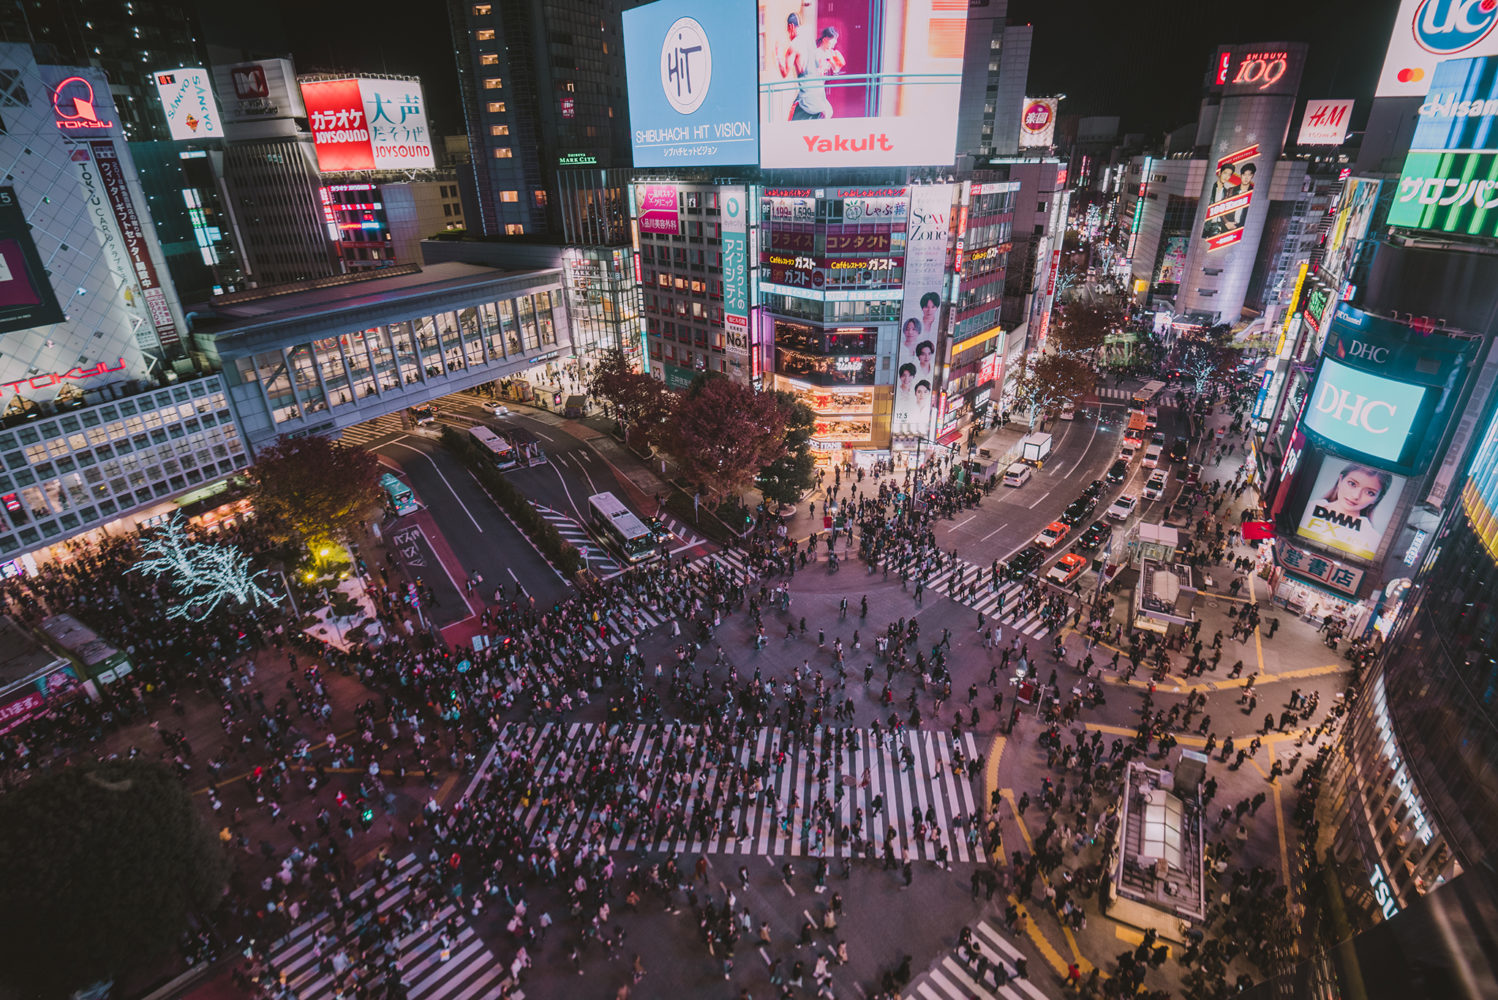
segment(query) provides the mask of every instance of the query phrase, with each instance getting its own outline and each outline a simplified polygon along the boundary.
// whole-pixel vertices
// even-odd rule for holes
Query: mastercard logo
[[[1424,70],[1418,67],[1408,67],[1399,70],[1396,77],[1399,82],[1404,83],[1412,83],[1422,81],[1426,75]]]

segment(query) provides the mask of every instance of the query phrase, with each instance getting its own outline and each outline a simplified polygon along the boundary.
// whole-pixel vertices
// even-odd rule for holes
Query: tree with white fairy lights
[[[252,609],[261,605],[274,605],[274,600],[259,582],[260,572],[252,569],[250,558],[233,545],[202,542],[189,537],[180,515],[175,516],[142,543],[143,558],[137,562],[132,571],[168,581],[182,599],[168,613],[169,617],[203,620],[226,602],[237,608]]]

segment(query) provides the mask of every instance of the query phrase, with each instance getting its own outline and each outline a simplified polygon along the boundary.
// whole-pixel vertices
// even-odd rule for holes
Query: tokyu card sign
[[[363,170],[423,170],[436,168],[420,81],[409,79],[363,77],[334,80],[301,81],[301,89],[321,173],[332,173]]]
[[[1498,56],[1449,60],[1436,67],[1420,114],[1388,218],[1388,224],[1465,236],[1488,237],[1498,236]]]

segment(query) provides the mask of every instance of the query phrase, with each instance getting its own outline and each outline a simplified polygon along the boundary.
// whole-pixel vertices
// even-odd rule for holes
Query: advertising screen
[[[1344,280],[1356,253],[1359,242],[1367,236],[1382,184],[1379,179],[1349,178],[1344,183],[1331,236],[1327,243],[1322,265],[1322,270],[1338,283]]]
[[[1296,144],[1303,146],[1340,146],[1347,136],[1354,99],[1314,99],[1308,101],[1303,115]]]
[[[0,333],[32,328],[60,322],[65,318],[31,236],[30,227],[22,211],[14,189],[10,187],[0,187]]]
[[[726,350],[730,364],[734,366],[736,375],[747,378],[749,361],[749,337],[748,333],[749,301],[747,224],[748,207],[746,189],[742,186],[719,187],[719,202],[721,209],[722,266],[723,298]]]
[[[1472,459],[1462,497],[1463,507],[1474,531],[1494,560],[1498,562],[1498,415],[1489,421],[1485,434]]]
[[[760,165],[769,168],[946,165],[954,160],[968,4],[951,0],[758,0]]]
[[[1368,374],[1326,357],[1303,415],[1303,427],[1344,448],[1388,462],[1399,463],[1429,388]]]
[[[1160,260],[1155,279],[1155,284],[1179,284],[1189,249],[1189,238],[1183,235],[1166,237],[1163,243]]]
[[[194,139],[222,137],[222,123],[208,72],[202,68],[179,68],[172,70],[156,72],[153,76],[172,139],[180,141]]]
[[[1208,251],[1217,250],[1241,241],[1249,206],[1252,202],[1259,166],[1260,146],[1254,144],[1233,151],[1217,160],[1202,235]]]
[[[1438,64],[1445,60],[1475,56],[1498,55],[1498,5],[1488,0],[1401,0],[1375,94],[1376,98],[1424,96]]]
[[[1360,559],[1373,559],[1390,527],[1394,512],[1407,480],[1385,471],[1325,454],[1296,528],[1297,537]]]
[[[662,235],[677,235],[681,234],[678,200],[678,188],[674,185],[642,185],[637,187],[638,220],[641,232]]]
[[[1054,138],[1058,100],[1054,98],[1028,98],[1024,99],[1021,118],[1019,142],[1020,147],[1048,147],[1054,145]]]
[[[753,45],[756,12],[754,0],[717,0],[706,4],[680,0],[663,0],[623,12],[627,85],[632,133],[633,162],[636,167],[754,164],[758,162],[757,69]]]
[[[433,169],[435,165],[422,90],[419,81],[381,78],[346,79],[302,82],[301,88],[321,173],[363,170]]]
[[[1498,165],[1498,57],[1447,60],[1435,68],[1388,217],[1389,224],[1471,236],[1498,236]]]
[[[950,238],[952,185],[919,185],[912,189],[907,235],[904,296],[895,382],[893,430],[896,434],[924,436],[930,432],[933,400],[940,387],[937,357],[947,249]]]

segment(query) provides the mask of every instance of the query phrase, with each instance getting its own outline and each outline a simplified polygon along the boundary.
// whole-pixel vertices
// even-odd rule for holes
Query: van
[[[1151,444],[1146,451],[1143,460],[1143,467],[1151,469],[1156,468],[1160,461],[1163,449],[1159,444]]]
[[[1060,419],[1070,421],[1075,419],[1076,411],[1076,404],[1073,400],[1068,400],[1061,406]]]
[[[1008,466],[1003,477],[1003,484],[1008,487],[1022,487],[1033,477],[1033,469],[1028,465],[1022,462],[1015,462]]]

